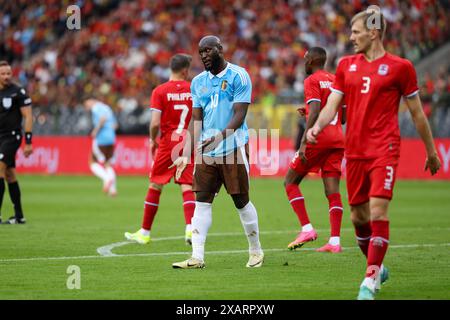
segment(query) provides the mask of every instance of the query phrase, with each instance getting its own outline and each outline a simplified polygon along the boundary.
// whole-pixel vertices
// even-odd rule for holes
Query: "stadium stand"
[[[67,2],[47,0],[31,4],[26,0],[14,1],[0,0],[2,11],[0,15],[0,56],[12,62],[15,76],[28,88],[34,102],[36,120],[36,134],[58,134],[73,135],[86,134],[89,130],[89,121],[80,106],[81,98],[94,94],[114,107],[119,120],[121,134],[147,134],[147,125],[151,115],[147,107],[152,88],[168,79],[168,59],[174,52],[194,53],[193,75],[203,70],[196,53],[198,40],[206,33],[219,34],[226,44],[227,58],[248,69],[254,84],[254,101],[260,105],[250,119],[254,127],[270,127],[276,122],[293,129],[284,130],[288,136],[295,128],[295,123],[286,118],[294,112],[294,108],[283,109],[283,105],[301,103],[303,96],[303,55],[310,46],[319,45],[329,49],[329,69],[333,70],[339,57],[352,52],[347,40],[350,16],[368,5],[365,1],[354,0],[346,2],[335,1],[267,0],[249,2],[241,1],[198,0],[188,1],[177,0],[101,1],[79,1],[82,11],[82,27],[80,31],[70,31],[65,28]],[[449,1],[403,1],[391,0],[383,2],[382,9],[389,23],[390,35],[386,40],[387,50],[405,57],[416,63],[444,44],[449,42]],[[450,136],[450,114],[449,110],[450,78],[447,65],[438,73],[419,78],[426,107],[436,136]],[[403,136],[415,136],[415,131],[407,113],[401,111],[399,119]]]

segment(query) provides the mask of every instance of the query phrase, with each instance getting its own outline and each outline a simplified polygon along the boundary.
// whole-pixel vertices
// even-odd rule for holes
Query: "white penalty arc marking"
[[[0,263],[16,262],[35,261],[46,261],[63,260],[86,259],[101,259],[117,257],[142,257],[165,256],[187,255],[191,254],[190,250],[189,252],[168,252],[152,253],[130,254],[120,254],[122,255],[115,254],[108,256],[95,255],[87,256],[58,257],[45,257],[23,258],[4,259],[0,259]],[[450,246],[450,243],[439,243],[435,244],[419,244],[397,245],[390,245],[388,249],[420,248],[441,247],[445,247]],[[226,250],[222,251],[209,251],[208,254],[210,255],[233,254],[237,254],[248,253],[248,250]],[[265,248],[263,252],[289,252],[287,248]],[[355,247],[343,247],[342,250],[359,250],[359,247],[353,246]],[[305,251],[314,251],[318,248],[303,248],[298,252]]]
[[[124,256],[117,254],[113,253],[112,250],[116,248],[131,244],[136,244],[132,241],[121,241],[123,242],[118,242],[97,248],[96,252],[102,256],[107,257],[120,256]],[[208,234],[208,237],[233,236],[244,236],[243,232],[226,232],[224,233],[214,233]],[[275,231],[261,231],[260,233],[261,235],[268,234],[266,235],[277,234],[281,234],[296,233],[299,231],[287,230],[281,230]],[[178,240],[184,239],[184,236],[171,236],[173,237],[152,238],[151,241],[153,242],[157,241]],[[342,228],[340,232],[353,231],[355,230],[352,228]],[[325,232],[329,231],[329,229],[314,229],[318,232]],[[405,228],[404,230],[414,230],[418,229],[421,230],[424,228]],[[450,228],[441,228],[444,229],[450,230]],[[437,229],[442,229],[440,228],[434,228]]]

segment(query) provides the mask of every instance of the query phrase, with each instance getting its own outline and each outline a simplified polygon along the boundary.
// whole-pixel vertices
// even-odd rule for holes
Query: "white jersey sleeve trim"
[[[311,99],[310,99],[305,103],[308,104],[312,102],[317,102],[321,103],[321,100],[320,99],[313,98]]]
[[[405,96],[406,98],[410,98],[413,97],[418,94],[419,90],[418,90],[414,91],[414,92],[410,94]]]
[[[339,94],[344,95],[344,92],[341,91],[333,88],[331,86],[330,89],[331,91]]]

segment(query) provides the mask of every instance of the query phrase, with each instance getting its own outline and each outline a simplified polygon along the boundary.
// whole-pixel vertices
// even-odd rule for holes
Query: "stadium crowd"
[[[315,45],[326,47],[329,52],[329,68],[333,69],[339,57],[352,51],[347,40],[351,15],[367,6],[367,2],[360,0],[345,1],[263,0],[258,1],[182,0],[159,1],[151,0],[125,1],[92,0],[76,1],[82,8],[82,28],[78,31],[71,31],[65,28],[67,1],[46,0],[34,5],[22,0],[12,2],[0,0],[3,9],[0,15],[0,55],[13,62],[14,74],[28,89],[39,114],[37,124],[42,133],[62,133],[70,134],[85,133],[87,121],[80,122],[77,111],[83,97],[95,94],[108,103],[129,122],[133,113],[140,115],[126,130],[126,122],[121,126],[123,132],[136,133],[145,130],[149,115],[145,111],[152,89],[168,78],[168,59],[173,53],[182,52],[193,54],[193,76],[203,69],[196,54],[198,41],[204,34],[219,34],[226,45],[226,56],[232,61],[247,68],[254,83],[254,101],[261,101],[267,93],[276,97],[276,102],[297,103],[302,101],[304,75],[303,68],[303,57],[308,47]],[[385,42],[387,50],[416,62],[441,45],[448,42],[450,33],[448,24],[450,12],[447,1],[410,1],[386,0],[379,3],[389,24],[389,35]],[[429,107],[444,104],[449,107],[448,97],[450,87],[449,73],[446,68],[442,73],[421,79],[428,96]]]

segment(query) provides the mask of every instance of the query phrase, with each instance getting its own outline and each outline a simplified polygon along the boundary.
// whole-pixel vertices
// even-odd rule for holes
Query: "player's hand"
[[[149,141],[150,145],[150,149],[152,157],[154,157],[155,156],[156,150],[159,146],[159,144],[155,141],[151,139]]]
[[[305,117],[306,115],[306,110],[305,106],[301,106],[297,108],[297,111],[301,117]]]
[[[25,144],[23,152],[26,158],[27,158],[33,153],[33,149],[31,144]]]
[[[307,163],[307,159],[305,155],[306,149],[306,144],[302,143],[298,151],[298,154],[303,164],[306,164]]]
[[[216,139],[215,135],[211,137],[206,139],[199,143],[197,147],[198,151],[203,152],[208,146],[208,150],[206,151],[211,151],[215,149],[217,143],[215,143]]]
[[[320,128],[317,126],[315,125],[307,131],[307,137],[306,135],[307,141],[307,142],[313,144],[317,144],[317,137],[320,132]]]
[[[425,171],[428,170],[430,171],[431,175],[433,175],[437,173],[441,166],[441,163],[439,158],[437,154],[436,153],[432,155],[427,157],[425,165]]]
[[[184,156],[180,156],[175,160],[169,168],[170,169],[176,166],[177,168],[175,176],[176,181],[177,180],[179,180],[188,163],[188,157]]]
[[[90,134],[92,138],[95,138],[97,135],[98,131],[95,129],[93,130],[92,130],[91,134]]]

